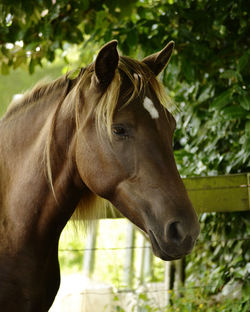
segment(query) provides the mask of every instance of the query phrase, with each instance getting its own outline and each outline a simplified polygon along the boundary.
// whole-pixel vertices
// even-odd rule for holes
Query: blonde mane
[[[97,125],[99,132],[104,126],[107,130],[109,135],[111,138],[111,128],[115,111],[117,107],[118,101],[120,94],[120,88],[122,83],[121,76],[121,72],[128,78],[130,82],[130,86],[123,95],[124,103],[119,109],[123,109],[125,107],[141,94],[145,94],[147,87],[151,88],[158,98],[163,107],[168,110],[172,110],[173,104],[171,100],[167,94],[164,87],[158,80],[146,64],[132,59],[128,57],[120,57],[118,68],[112,81],[106,91],[102,96],[100,100],[96,109]]]

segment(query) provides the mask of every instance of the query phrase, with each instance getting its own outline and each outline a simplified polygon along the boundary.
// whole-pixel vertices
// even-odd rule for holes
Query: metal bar
[[[123,281],[124,285],[131,287],[132,287],[133,279],[132,273],[134,256],[134,249],[132,248],[128,248],[126,252],[124,267],[124,272]],[[126,247],[130,247],[134,245],[135,235],[135,230],[133,225],[131,224],[133,223],[128,222],[127,228],[126,241]]]
[[[94,224],[93,224],[88,233],[86,243],[86,248],[84,252],[83,269],[83,275],[86,277],[90,278],[92,275],[94,271],[95,259],[95,253],[96,241],[98,230],[98,223]]]

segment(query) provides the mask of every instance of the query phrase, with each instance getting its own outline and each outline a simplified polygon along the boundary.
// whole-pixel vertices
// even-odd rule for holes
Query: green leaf
[[[234,93],[234,89],[232,88],[229,89],[223,92],[218,96],[215,99],[210,106],[210,108],[219,109],[221,109],[229,103],[231,102],[233,93]]]
[[[242,107],[234,105],[227,107],[222,110],[221,113],[225,119],[230,119],[228,120],[235,119],[245,117],[246,113],[246,112]]]
[[[245,125],[245,133],[248,138],[250,138],[250,120],[247,120],[246,124]]]
[[[240,95],[238,99],[239,103],[245,110],[250,111],[250,96],[248,95]]]
[[[32,57],[29,64],[29,70],[30,74],[33,74],[34,73],[35,65],[35,61]]]
[[[247,65],[248,65],[248,63],[250,59],[250,50],[247,50],[239,60],[237,66],[237,70],[240,72],[245,70]]]

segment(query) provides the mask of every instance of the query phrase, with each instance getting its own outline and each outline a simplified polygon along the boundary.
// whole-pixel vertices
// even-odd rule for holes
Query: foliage
[[[65,50],[71,44],[78,44],[83,54],[88,54],[89,60],[94,42],[101,43],[116,38],[122,51],[129,55],[153,53],[173,38],[176,43],[176,50],[168,69],[163,79],[181,112],[177,117],[179,127],[176,134],[176,155],[183,175],[206,174],[220,174],[244,171],[249,170],[250,148],[250,94],[249,90],[250,42],[250,20],[247,0],[230,1],[226,0],[218,0],[195,1],[191,0],[179,1],[172,0],[158,1],[149,0],[141,1],[121,0],[117,1],[65,0],[13,1],[2,0],[0,6],[0,65],[2,73],[6,74],[10,68],[16,68],[22,65],[28,66],[31,73],[35,70],[35,65],[41,65],[44,58],[52,62],[55,58],[57,49]],[[67,62],[66,52],[60,56]]]
[[[131,306],[131,311],[136,312],[177,312],[215,312],[213,311],[222,312],[248,312],[250,307],[249,296],[248,298],[247,294],[241,302],[234,298],[230,298],[221,303],[211,299],[205,291],[204,292],[196,289],[185,289],[185,296],[181,297],[175,295],[175,292],[171,293],[171,300],[172,304],[161,307],[157,306],[156,302],[145,293],[140,293],[136,295],[135,303]],[[126,312],[126,310],[120,305],[119,301],[119,297],[115,296],[114,300],[115,302],[115,306],[114,311],[119,312]]]
[[[248,309],[249,307],[250,275],[250,231],[249,212],[227,214],[223,213],[203,214],[201,218],[202,229],[200,237],[194,252],[188,256],[188,265],[186,269],[187,279],[185,287],[194,289],[196,293],[200,292],[206,299],[206,307],[212,307],[215,303],[221,308],[217,311],[249,311],[245,307],[248,301]],[[221,309],[231,302],[235,309]]]

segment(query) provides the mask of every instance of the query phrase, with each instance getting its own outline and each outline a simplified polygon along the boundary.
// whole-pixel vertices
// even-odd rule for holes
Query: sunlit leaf
[[[209,85],[204,89],[203,90],[199,96],[197,100],[198,103],[202,103],[211,97],[211,93],[213,86],[211,85]]]

